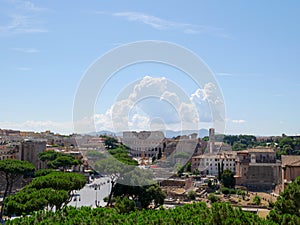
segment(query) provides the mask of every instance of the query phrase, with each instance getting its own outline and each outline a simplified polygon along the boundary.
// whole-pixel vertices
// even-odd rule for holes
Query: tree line
[[[280,155],[300,155],[300,137],[293,137],[287,136],[277,137],[273,137],[261,139],[257,139],[256,136],[252,135],[223,135],[217,134],[216,137],[216,141],[218,141],[226,143],[232,146],[232,150],[236,151],[243,150],[260,146],[265,147],[270,146],[268,147],[273,147],[276,149],[277,155],[280,159]],[[208,141],[209,141],[209,137],[204,137],[203,140]]]
[[[82,207],[79,209],[72,207],[67,207],[59,211],[54,212],[50,211],[40,211],[28,217],[24,217],[12,220],[7,222],[7,225],[15,225],[56,224],[80,224],[84,225],[93,224],[144,224],[171,225],[186,224],[221,225],[225,224],[240,225],[246,225],[251,224],[256,225],[277,224],[271,221],[262,219],[256,215],[248,212],[243,211],[239,208],[233,208],[229,203],[214,203],[211,208],[208,208],[204,202],[198,203],[190,204],[169,209],[160,208],[159,210],[135,210],[128,213],[119,213],[118,208],[98,208]]]

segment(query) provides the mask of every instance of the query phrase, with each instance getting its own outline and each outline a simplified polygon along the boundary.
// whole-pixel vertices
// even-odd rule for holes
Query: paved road
[[[72,200],[68,205],[70,205],[76,207],[87,206],[96,207],[96,201],[99,207],[100,206],[105,206],[106,204],[107,203],[103,201],[104,198],[108,196],[111,188],[111,183],[108,181],[110,181],[108,177],[104,177],[96,179],[94,181],[89,184],[86,184],[84,188],[76,192],[76,193]]]

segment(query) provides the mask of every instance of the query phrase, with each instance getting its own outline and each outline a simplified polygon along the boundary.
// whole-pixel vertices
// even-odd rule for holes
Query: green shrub
[[[219,202],[220,200],[220,198],[214,194],[209,194],[208,196],[208,200],[212,203]]]
[[[230,189],[225,187],[223,187],[222,189],[221,187],[221,192],[226,195],[230,193]]]
[[[196,192],[194,191],[189,191],[187,196],[189,200],[195,200],[196,198]]]

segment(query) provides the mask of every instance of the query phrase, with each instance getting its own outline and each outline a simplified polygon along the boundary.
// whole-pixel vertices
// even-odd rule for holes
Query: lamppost
[[[77,207],[77,202],[80,201],[81,201],[81,199],[80,194],[79,194],[75,192],[75,194],[73,196],[73,201],[76,201],[75,206],[76,209]]]
[[[94,189],[96,192],[96,198],[95,203],[96,207],[100,207],[99,206],[100,201],[98,201],[97,190],[100,190],[101,184],[94,184]]]

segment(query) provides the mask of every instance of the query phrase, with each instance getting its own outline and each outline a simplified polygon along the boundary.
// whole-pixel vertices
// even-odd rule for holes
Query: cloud
[[[118,97],[112,106],[103,114],[97,114],[92,118],[88,119],[86,118],[80,122],[80,126],[76,126],[76,129],[85,130],[93,129],[93,125],[98,130],[111,130],[117,132],[127,130],[146,130],[158,128],[172,129],[177,128],[176,130],[197,128],[199,120],[196,107],[191,101],[189,96],[188,96],[175,84],[163,77],[157,77],[145,76],[140,80],[127,86],[120,92]]]
[[[180,100],[178,96],[174,93],[169,91],[166,91],[161,95],[160,100],[164,100],[168,101],[174,105],[175,107],[179,107],[180,105]]]
[[[129,11],[126,11],[122,12],[116,12],[112,13],[102,12],[97,12],[97,14],[101,14],[110,15],[116,17],[124,18],[131,22],[136,22],[144,24],[158,30],[175,30],[188,34],[195,34],[204,33],[209,34],[214,36],[218,36],[224,38],[230,38],[230,35],[224,32],[223,28],[218,28],[210,26],[190,24],[191,23],[185,23],[174,21],[168,20],[151,15],[146,13]]]
[[[216,122],[216,121],[220,122],[224,121],[224,103],[218,93],[217,88],[214,84],[209,82],[210,83],[206,83],[202,89],[200,88],[198,89],[191,95],[190,100],[196,105],[198,112],[200,120],[200,122]]]
[[[213,122],[211,108],[217,107],[223,103],[215,93],[216,87],[211,83],[206,83],[202,89],[197,89],[192,95],[188,95],[175,84],[163,77],[157,77],[145,76],[140,80],[127,86],[119,95],[117,99],[105,113],[96,113],[90,118],[83,118],[79,121],[75,121],[76,128],[75,133],[85,133],[102,130],[110,130],[116,132],[130,130],[135,130],[139,131],[144,130],[159,129],[182,130],[199,130],[200,123]],[[24,130],[31,130],[38,131],[51,129],[56,132],[73,132],[73,124],[69,122],[35,121],[28,121],[19,124],[15,123],[0,123],[0,127]]]
[[[209,82],[210,83],[205,84],[203,88],[204,89],[197,89],[191,96],[191,100],[193,101],[201,104],[201,103],[206,101],[210,104],[223,104],[223,103],[220,97],[217,93],[217,88],[214,84]]]
[[[10,129],[28,131],[33,131],[38,132],[48,130],[50,130],[64,134],[68,134],[72,133],[73,127],[73,126],[72,122],[63,122],[43,121],[35,121],[29,120],[21,123],[13,122],[0,122],[0,125],[1,129]]]
[[[24,53],[38,53],[41,52],[37,49],[31,48],[12,48],[12,50],[17,52]]]
[[[119,12],[117,13],[113,13],[112,15],[116,17],[123,17],[129,20],[130,21],[135,21],[143,23],[157,29],[169,29],[181,27],[184,25],[180,23],[175,23],[170,21],[164,20],[154,16],[137,12]]]
[[[110,111],[112,118],[114,129],[118,131],[123,130],[143,130],[150,129],[153,118],[159,118],[161,122],[166,124],[179,122],[177,111],[173,108],[179,107],[178,103],[178,99],[176,103],[173,102],[176,97],[176,93],[170,92],[169,81],[164,77],[158,77],[145,76],[141,80],[137,82],[128,88],[132,90],[129,92],[128,96],[123,96],[123,93],[121,93],[122,99],[115,102],[109,111]],[[174,99],[169,99],[172,95]]]
[[[238,124],[242,124],[248,122],[245,120],[239,119],[241,120],[231,120],[232,123]]]
[[[8,21],[4,24],[0,24],[0,34],[3,35],[21,34],[44,33],[49,31],[43,26],[43,23],[39,15],[41,12],[46,11],[46,9],[38,7],[29,1],[17,1],[9,1],[10,5],[9,3],[6,7],[6,11],[9,13],[3,15],[5,19],[2,21]]]
[[[29,1],[17,0],[13,0],[12,2],[16,5],[16,9],[17,8],[24,11],[33,12],[40,12],[47,11],[47,9],[36,6],[35,4]]]
[[[167,79],[164,77],[159,77],[157,78],[149,76],[146,76],[142,79],[141,79],[139,83],[134,86],[133,92],[129,95],[129,99],[132,101],[136,101],[138,99],[149,96],[154,95],[162,95],[167,89]]]

